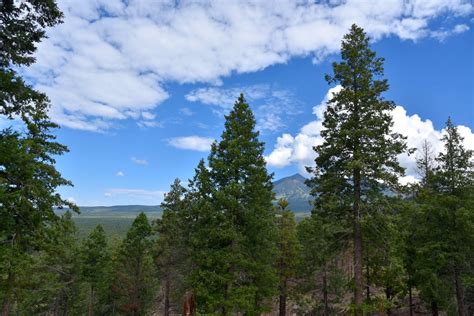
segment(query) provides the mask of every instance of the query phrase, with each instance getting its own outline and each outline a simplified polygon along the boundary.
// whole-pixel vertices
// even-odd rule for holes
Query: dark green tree
[[[388,90],[389,85],[386,79],[380,79],[383,75],[383,58],[377,57],[375,52],[370,49],[369,40],[362,28],[353,25],[349,33],[344,36],[341,47],[341,62],[333,64],[333,75],[325,75],[328,83],[338,83],[343,88],[328,101],[323,123],[324,128],[321,132],[324,142],[315,148],[317,155],[315,168],[309,168],[313,173],[313,179],[308,183],[312,186],[313,194],[317,197],[316,208],[338,213],[337,216],[346,223],[347,227],[351,227],[353,234],[354,264],[354,299],[356,314],[360,315],[362,310],[364,282],[363,277],[363,257],[361,224],[364,214],[369,212],[372,201],[383,198],[383,189],[398,187],[398,176],[403,175],[404,169],[398,164],[397,155],[405,151],[406,147],[403,137],[391,131],[392,123],[391,111],[394,107],[394,103],[383,98],[381,94]]]
[[[34,112],[32,105],[45,96],[33,89],[30,85],[26,84],[18,73],[18,67],[28,66],[36,62],[33,53],[36,51],[37,45],[45,36],[45,31],[47,27],[51,27],[62,22],[63,15],[54,0],[37,1],[33,0],[20,1],[8,0],[2,0],[0,3],[0,115],[10,116],[14,114],[19,114],[23,115]]]
[[[185,284],[186,274],[189,270],[187,235],[186,225],[189,224],[186,217],[187,207],[184,197],[186,190],[177,178],[171,186],[170,191],[166,194],[161,206],[163,213],[162,218],[156,221],[156,230],[158,234],[158,238],[156,242],[156,247],[155,262],[157,266],[160,280],[162,285],[164,295],[163,304],[163,315],[169,316],[173,305],[175,310],[178,305],[178,300],[184,295],[186,288]]]
[[[328,315],[343,313],[343,309],[335,306],[341,303],[348,282],[343,272],[345,258],[347,257],[346,245],[348,240],[348,232],[340,225],[338,221],[331,221],[317,213],[313,212],[312,216],[303,219],[298,225],[297,230],[298,237],[301,247],[298,271],[299,282],[298,287],[299,304],[301,307],[301,313],[307,314]]]
[[[116,275],[113,289],[117,297],[117,302],[118,308],[123,314],[135,316],[147,315],[156,289],[155,278],[156,273],[154,269],[151,249],[153,244],[152,235],[152,230],[147,217],[143,212],[137,216],[122,243],[119,250],[115,271]]]
[[[102,305],[104,296],[107,296],[110,287],[109,280],[109,272],[111,264],[111,259],[104,230],[101,225],[97,225],[94,229],[84,241],[81,246],[81,273],[82,281],[87,284],[87,315],[102,314],[106,311],[105,310]]]
[[[266,309],[267,302],[275,293],[276,276],[274,271],[275,249],[275,234],[273,198],[271,176],[267,171],[263,155],[264,145],[258,138],[259,133],[255,131],[255,118],[242,93],[230,113],[226,116],[225,129],[219,142],[212,145],[209,160],[211,171],[211,178],[214,188],[212,195],[212,204],[213,210],[221,220],[215,228],[218,235],[216,242],[220,252],[219,260],[211,264],[220,267],[217,278],[213,278],[219,283],[212,288],[219,289],[216,293],[209,294],[222,314],[237,312],[256,314]]]
[[[0,2],[0,114],[9,118],[16,114],[24,121],[23,133],[7,129],[0,132],[0,206],[0,280],[0,299],[2,307],[2,315],[8,314],[15,302],[16,292],[25,290],[29,282],[24,283],[22,277],[28,278],[27,272],[32,268],[37,258],[32,255],[41,249],[46,239],[45,235],[59,219],[53,212],[53,208],[67,206],[75,210],[75,206],[62,199],[56,192],[56,187],[69,184],[54,167],[55,162],[54,157],[67,151],[66,147],[54,141],[51,130],[58,127],[50,121],[47,115],[49,101],[45,95],[36,91],[23,80],[19,74],[19,68],[30,65],[35,61],[33,55],[37,44],[45,37],[45,28],[53,26],[61,22],[62,14],[53,0],[43,1],[21,1],[5,0]]]
[[[300,248],[299,241],[297,235],[297,226],[294,213],[290,210],[287,209],[288,205],[288,201],[284,199],[280,199],[278,202],[278,209],[276,221],[277,233],[277,253],[276,268],[279,279],[279,316],[285,316],[287,313],[287,299],[292,288],[290,282],[294,282],[297,274],[298,263]]]
[[[447,261],[447,267],[453,279],[458,313],[461,316],[467,315],[464,299],[465,295],[465,282],[470,283],[474,280],[472,276],[473,268],[471,259],[474,253],[474,172],[473,151],[464,148],[463,139],[449,117],[446,124],[445,133],[442,138],[444,149],[436,159],[438,166],[434,171],[433,186],[436,196],[432,201],[437,203],[433,206],[445,220],[444,229],[447,234],[444,239],[448,244],[445,254]],[[437,230],[443,230],[442,226]]]
[[[210,177],[210,172],[206,167],[204,160],[201,160],[196,168],[194,177],[189,181],[188,190],[186,197],[189,206],[189,219],[187,223],[187,229],[189,232],[189,240],[190,272],[188,278],[188,282],[191,289],[196,298],[199,312],[206,314],[215,312],[223,300],[222,292],[223,286],[222,276],[227,274],[227,268],[224,264],[226,259],[222,254],[227,250],[222,248],[223,232],[219,227],[225,219],[225,214],[214,211],[213,197],[214,187]]]
[[[35,112],[28,116],[24,116],[27,131],[23,133],[7,129],[0,132],[0,193],[0,256],[1,263],[0,268],[0,296],[2,300],[2,311],[7,314],[11,305],[14,291],[18,286],[16,275],[26,267],[19,268],[28,261],[28,257],[41,248],[46,233],[59,218],[54,212],[54,208],[60,208],[67,206],[73,210],[78,210],[75,205],[63,199],[56,191],[59,186],[72,184],[65,180],[55,168],[55,156],[60,155],[67,151],[66,147],[56,142],[50,130],[57,126],[49,121],[46,112],[49,105],[46,98],[42,103],[34,104]]]

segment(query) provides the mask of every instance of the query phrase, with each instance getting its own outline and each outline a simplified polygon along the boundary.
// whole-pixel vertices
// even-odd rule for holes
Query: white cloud
[[[77,204],[76,199],[73,197],[69,197],[65,200],[70,203]]]
[[[212,144],[214,140],[213,138],[196,136],[187,136],[185,137],[178,137],[172,138],[168,140],[168,144],[174,147],[181,149],[200,151],[209,151]]]
[[[190,108],[184,107],[180,109],[180,113],[186,116],[190,116],[194,115],[194,113]]]
[[[290,91],[273,87],[267,84],[254,85],[229,88],[209,87],[196,89],[187,94],[185,97],[189,102],[199,102],[213,107],[213,112],[218,115],[221,116],[231,110],[239,95],[243,92],[247,101],[254,110],[256,117],[258,130],[274,132],[286,127],[283,117],[284,115],[288,121],[288,116],[292,116],[301,113],[299,103],[297,99]]]
[[[470,29],[468,25],[464,24],[459,24],[454,27],[455,28],[449,29],[443,29],[432,31],[430,32],[431,36],[439,40],[439,41],[443,41],[450,36],[463,33],[469,30]]]
[[[144,159],[139,159],[135,157],[132,157],[131,159],[133,163],[140,165],[147,165],[148,163],[148,161]]]
[[[124,172],[120,171],[119,170],[116,174],[116,176],[122,177],[125,176]]]
[[[159,127],[163,127],[163,123],[158,121],[152,121],[140,120],[142,121],[138,121],[137,124],[140,128],[150,128]]]
[[[65,23],[48,31],[49,38],[38,46],[37,63],[25,70],[26,74],[37,87],[48,94],[54,104],[50,114],[56,122],[68,127],[94,131],[101,131],[112,127],[115,121],[129,118],[138,120],[140,113],[151,111],[170,96],[164,87],[167,82],[190,83],[202,82],[218,84],[223,76],[257,71],[274,64],[286,62],[294,56],[312,56],[315,62],[338,50],[341,39],[352,23],[359,23],[376,41],[391,34],[403,39],[417,40],[422,37],[433,36],[440,39],[466,30],[466,24],[451,25],[453,19],[446,19],[438,29],[432,29],[430,22],[442,15],[464,17],[472,13],[473,5],[467,0],[394,0],[376,1],[358,0],[336,1],[198,1],[160,1],[151,3],[143,0],[83,0],[79,6],[76,0],[60,0],[59,4],[65,15]],[[267,121],[275,125],[274,118],[270,117]]]
[[[339,92],[342,87],[339,86],[329,89],[329,90],[321,103],[313,107],[313,112],[316,116],[316,120],[308,123],[300,129],[300,133],[295,136],[288,134],[284,134],[280,137],[277,138],[277,142],[274,149],[266,158],[268,165],[279,168],[284,167],[291,164],[295,164],[299,166],[300,172],[305,173],[305,166],[309,166],[312,165],[315,157],[312,147],[322,143],[322,139],[319,134],[323,127],[322,124],[323,115],[326,108],[326,102],[331,98],[333,94]]]
[[[280,168],[293,164],[299,166],[300,172],[305,173],[305,166],[313,166],[316,155],[312,147],[322,144],[323,140],[320,133],[323,128],[322,124],[327,101],[333,93],[337,93],[341,88],[338,86],[330,89],[320,104],[312,108],[313,112],[316,116],[316,120],[310,122],[302,127],[297,135],[284,134],[278,138],[273,150],[266,158],[268,165],[273,167]],[[417,114],[409,115],[402,106],[396,106],[392,113],[394,123],[393,127],[393,131],[407,136],[407,144],[409,148],[420,148],[423,141],[427,140],[431,145],[435,156],[443,149],[443,142],[440,140],[445,130],[438,130],[434,128],[433,124],[429,119],[423,120]],[[409,155],[403,154],[399,156],[400,164],[406,168],[406,177],[400,180],[404,183],[412,182],[418,177],[416,166],[416,154]],[[468,127],[462,125],[458,127],[459,132],[464,139],[465,147],[474,151],[474,132]]]

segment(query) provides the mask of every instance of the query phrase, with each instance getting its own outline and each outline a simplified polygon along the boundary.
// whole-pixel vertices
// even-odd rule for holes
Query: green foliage
[[[330,221],[339,222],[348,230],[353,230],[354,264],[354,297],[356,306],[362,304],[363,277],[362,268],[362,241],[361,222],[364,216],[374,210],[373,204],[385,198],[383,192],[386,188],[398,188],[398,176],[403,175],[404,169],[398,164],[397,155],[404,152],[406,148],[403,136],[391,131],[393,123],[390,111],[394,108],[394,103],[383,98],[382,93],[388,90],[388,83],[386,79],[380,79],[383,75],[383,58],[377,57],[375,52],[370,49],[369,40],[362,28],[353,25],[349,33],[344,36],[341,47],[341,62],[333,64],[333,75],[325,75],[328,83],[338,83],[342,87],[328,102],[323,121],[324,128],[321,132],[324,142],[315,148],[317,155],[315,168],[308,168],[314,177],[308,182],[316,199],[314,212]]]
[[[277,246],[276,269],[279,280],[279,286],[280,314],[286,314],[286,310],[287,298],[291,295],[294,290],[290,283],[296,279],[300,253],[300,246],[297,234],[297,226],[294,213],[290,210],[287,209],[288,205],[288,201],[284,199],[280,199],[278,202],[278,211],[276,220],[277,238],[276,237]]]
[[[62,21],[62,13],[54,0],[38,1],[30,0],[18,2],[11,0],[5,0],[0,3],[0,45],[2,48],[0,51],[0,115],[5,115],[10,116],[14,114],[18,114],[22,115],[33,114],[35,110],[32,104],[38,103],[38,100],[46,98],[43,94],[39,93],[26,84],[18,73],[18,67],[31,65],[35,60],[33,54],[36,50],[36,46],[45,36],[45,28],[54,26]]]
[[[437,166],[420,163],[426,172],[422,182],[423,186],[418,187],[415,201],[417,208],[410,219],[411,223],[411,231],[409,237],[412,244],[408,247],[406,261],[412,271],[413,282],[420,291],[421,297],[428,303],[435,303],[441,308],[448,308],[455,298],[459,315],[466,315],[465,298],[465,293],[472,285],[474,268],[472,258],[474,254],[474,178],[473,152],[464,148],[462,138],[450,118],[446,125],[446,132],[442,139],[444,143],[444,149],[436,159]]]
[[[161,204],[163,211],[162,218],[156,221],[156,229],[159,238],[156,242],[155,261],[162,286],[164,295],[163,302],[164,314],[170,313],[171,305],[179,306],[180,300],[186,291],[186,280],[189,269],[187,238],[188,231],[186,228],[187,222],[187,212],[188,208],[184,199],[185,189],[177,178],[171,186],[170,190],[165,196],[164,200]]]
[[[96,227],[82,243],[81,248],[81,256],[80,260],[81,266],[81,278],[84,283],[83,285],[86,286],[87,298],[84,302],[84,307],[87,306],[89,313],[94,313],[103,314],[107,309],[107,295],[109,294],[110,282],[110,277],[111,259],[104,230],[101,225],[97,225]]]
[[[265,310],[265,300],[271,297],[274,293],[274,287],[276,280],[273,266],[275,251],[274,241],[275,236],[273,198],[271,176],[267,172],[263,155],[264,145],[258,139],[258,132],[254,131],[255,125],[255,119],[249,106],[241,93],[230,114],[226,116],[225,129],[221,137],[221,141],[212,145],[209,161],[211,179],[215,189],[212,201],[214,212],[224,215],[216,228],[220,233],[220,256],[222,261],[214,264],[222,266],[226,271],[218,277],[221,283],[219,294],[222,298],[218,305],[226,311],[240,311],[246,313],[257,313]]]
[[[113,288],[115,301],[114,303],[119,311],[127,315],[147,315],[151,304],[153,295],[155,291],[155,273],[151,251],[153,242],[152,238],[152,229],[148,220],[144,213],[140,213],[134,221],[125,238],[119,248],[114,271],[115,277]]]

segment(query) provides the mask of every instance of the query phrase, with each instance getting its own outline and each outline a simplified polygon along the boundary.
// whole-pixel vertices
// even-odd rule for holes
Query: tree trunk
[[[10,311],[11,298],[13,285],[13,275],[11,271],[11,269],[8,273],[7,284],[7,289],[6,289],[4,298],[2,304],[2,316],[8,316]]]
[[[367,301],[370,301],[370,282],[369,257],[369,251],[367,246],[366,249],[366,285],[366,295]]]
[[[412,287],[410,283],[409,288],[409,315],[412,316],[413,316],[413,302],[412,291]]]
[[[437,302],[433,301],[432,303],[431,301],[431,306],[432,316],[439,316],[439,312]]]
[[[392,289],[390,287],[386,287],[386,297],[387,301],[391,301],[390,300],[392,296]],[[388,308],[387,309],[387,315],[390,316],[392,315],[392,312],[390,307]]]
[[[2,305],[2,316],[7,316],[9,315],[10,303],[10,298],[8,294],[4,297],[4,299]]]
[[[170,314],[170,302],[169,298],[170,294],[170,282],[168,278],[167,277],[165,284],[165,290],[164,307],[164,316],[169,316]]]
[[[326,266],[324,267],[323,284],[323,291],[324,309],[324,314],[325,316],[329,316],[328,297],[327,279],[326,270]]]
[[[456,292],[456,296],[458,311],[458,315],[461,316],[465,316],[467,315],[464,303],[464,289],[459,274],[459,269],[455,266],[454,272],[455,286]]]
[[[362,311],[361,309],[363,301],[363,277],[362,254],[362,236],[360,220],[361,220],[360,208],[361,190],[361,182],[360,171],[356,170],[354,173],[354,217],[354,276],[355,280],[354,301],[356,308],[355,314],[358,316],[362,316]]]
[[[88,316],[92,316],[93,314],[93,307],[94,291],[92,284],[90,287],[90,288],[89,306],[88,307]]]
[[[280,294],[279,299],[279,316],[286,316],[286,301],[287,299],[286,294]]]

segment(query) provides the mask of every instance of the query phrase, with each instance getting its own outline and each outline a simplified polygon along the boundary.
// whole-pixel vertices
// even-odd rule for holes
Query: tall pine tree
[[[327,82],[341,84],[342,89],[329,100],[323,123],[324,128],[321,132],[324,142],[315,148],[317,155],[315,168],[311,170],[314,176],[310,183],[317,198],[316,208],[338,213],[338,217],[352,227],[354,256],[354,301],[357,315],[361,314],[362,310],[364,282],[363,277],[363,258],[361,222],[364,214],[370,211],[371,200],[382,198],[382,190],[387,187],[397,187],[399,177],[404,171],[397,161],[397,155],[405,151],[406,147],[402,136],[391,131],[393,123],[390,111],[394,108],[394,103],[383,98],[382,93],[388,90],[388,81],[380,78],[383,74],[383,58],[379,58],[369,47],[369,39],[361,27],[353,25],[349,33],[344,36],[341,47],[341,62],[333,64],[333,75],[326,75]]]
[[[185,229],[188,224],[186,216],[187,210],[186,202],[184,196],[186,190],[177,178],[171,186],[170,190],[165,196],[164,201],[160,204],[163,211],[162,218],[156,221],[156,228],[158,235],[158,239],[156,243],[156,254],[155,263],[158,269],[159,275],[163,290],[163,315],[168,316],[172,309],[176,310],[180,303],[179,299],[184,295],[186,289],[185,280],[188,269],[188,259],[187,230]]]
[[[216,304],[222,314],[228,314],[234,312],[241,312],[249,314],[256,314],[266,309],[269,300],[274,293],[276,280],[274,268],[275,252],[275,234],[273,198],[271,176],[267,171],[263,155],[264,145],[258,138],[259,133],[255,129],[255,118],[242,93],[228,116],[226,116],[225,129],[219,142],[212,145],[209,160],[209,165],[211,169],[211,177],[214,188],[212,203],[213,210],[221,220],[216,228],[219,235],[220,262],[215,262],[225,271],[216,278],[219,283],[219,293],[213,293],[214,298],[218,298]]]

